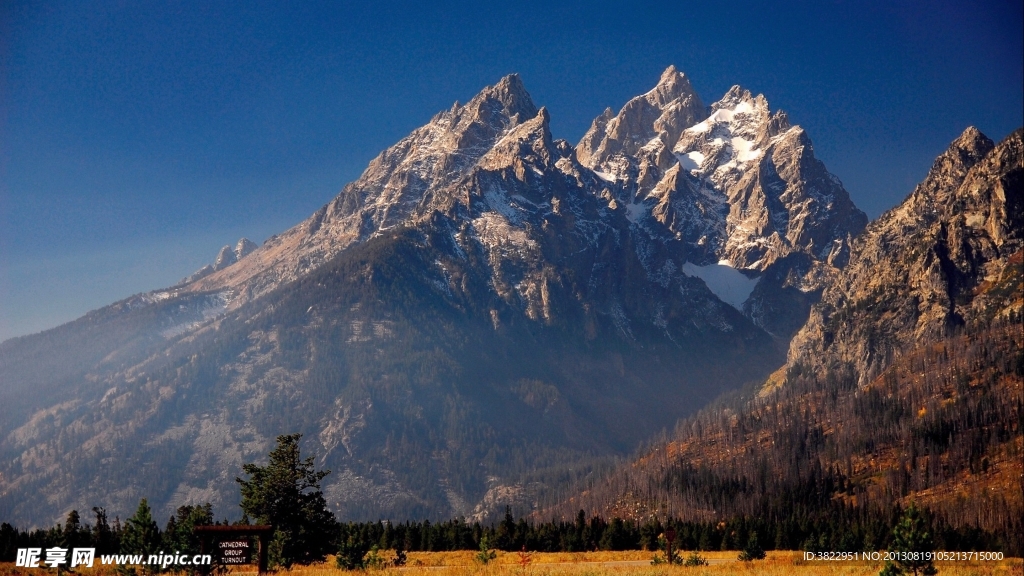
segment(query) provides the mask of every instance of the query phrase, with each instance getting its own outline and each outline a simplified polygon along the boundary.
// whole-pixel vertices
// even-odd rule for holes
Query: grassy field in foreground
[[[882,563],[860,562],[803,562],[801,552],[769,552],[766,560],[747,563],[737,561],[737,551],[713,551],[700,553],[711,562],[709,566],[695,567],[649,565],[652,553],[644,551],[567,553],[531,553],[524,567],[520,553],[510,552],[497,552],[497,557],[485,566],[474,561],[475,552],[470,551],[451,552],[408,552],[408,566],[365,571],[375,576],[670,576],[746,574],[783,575],[822,575],[861,576],[876,575],[882,567]],[[994,562],[935,563],[941,575],[956,576],[980,576],[995,575],[1024,576],[1022,560],[1018,558]],[[290,570],[280,572],[298,576],[339,576],[350,573],[335,568],[333,558],[324,563],[310,566],[297,566]],[[0,576],[25,576],[55,574],[55,570],[18,568],[10,563],[2,563],[0,567]],[[115,573],[109,566],[78,571],[81,576],[111,576]],[[256,575],[253,566],[239,566],[230,570],[230,576]],[[607,564],[627,562],[633,564]]]

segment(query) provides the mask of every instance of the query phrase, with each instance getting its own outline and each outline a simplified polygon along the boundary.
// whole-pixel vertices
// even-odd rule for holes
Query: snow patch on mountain
[[[726,259],[717,263],[705,266],[698,266],[690,262],[686,262],[683,267],[683,271],[688,275],[700,278],[719,299],[739,310],[743,310],[743,303],[747,300],[761,278],[751,278],[732,267]]]
[[[708,178],[720,188],[738,180],[748,164],[759,159],[764,152],[757,142],[761,126],[768,122],[768,105],[762,95],[754,99],[749,92],[734,89],[721,101],[714,104],[715,111],[705,120],[686,129],[673,151],[680,164],[694,176]],[[706,168],[704,163],[709,158],[713,160]]]

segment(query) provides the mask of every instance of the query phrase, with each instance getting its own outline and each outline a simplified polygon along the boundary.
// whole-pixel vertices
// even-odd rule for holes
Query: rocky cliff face
[[[0,344],[0,377],[15,384],[2,390],[0,491],[8,495],[0,514],[20,522],[48,522],[74,507],[106,506],[109,511],[132,510],[142,494],[166,511],[187,502],[231,506],[237,496],[233,478],[242,463],[263,456],[277,434],[301,431],[322,465],[335,471],[326,483],[330,503],[348,517],[471,515],[501,494],[536,493],[544,468],[632,450],[637,443],[730,388],[760,379],[783,362],[777,343],[802,322],[822,280],[844,263],[844,246],[864,221],[840,185],[814,157],[807,137],[760,98],[737,88],[706,110],[683,74],[669,67],[653,90],[628,102],[618,114],[605,113],[576,147],[551,137],[548,111],[536,107],[514,74],[442,113],[373,160],[361,177],[308,219],[255,249],[247,242],[223,250],[208,271],[177,286],[126,300],[49,333]],[[50,495],[44,502],[16,496],[30,492]],[[76,350],[56,361],[57,349]]]
[[[227,245],[222,247],[213,263],[204,266],[192,274],[180,281],[178,285],[190,284],[213,273],[224,269],[234,264],[246,256],[255,251],[258,247],[255,243],[246,238],[241,238],[233,249]]]
[[[1024,235],[1024,158],[1020,129],[996,145],[973,127],[966,130],[936,161],[925,179],[902,204],[875,220],[853,244],[849,264],[828,286],[805,327],[795,336],[789,352],[789,365],[812,370],[836,369],[851,370],[863,385],[912,343],[943,338],[959,329],[980,324],[1020,311],[1021,257]]]
[[[803,322],[828,273],[846,264],[850,239],[864,228],[866,216],[854,206],[841,183],[815,158],[808,136],[799,126],[791,126],[784,111],[771,112],[766,99],[736,86],[704,112],[686,76],[669,67],[654,90],[629,102],[615,117],[608,111],[597,119],[577,147],[577,157],[600,178],[598,194],[609,202],[609,208],[623,210],[639,232],[672,249],[696,266],[723,265],[739,270],[751,278],[764,278],[741,308],[761,327],[785,339]]]

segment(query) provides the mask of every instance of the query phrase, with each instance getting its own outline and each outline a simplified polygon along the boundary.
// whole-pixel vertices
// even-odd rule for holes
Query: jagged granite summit
[[[308,219],[255,248],[246,241],[221,251],[216,262],[176,287],[128,298],[54,330],[0,344],[0,516],[21,523],[47,524],[73,508],[106,507],[110,513],[129,512],[143,495],[164,515],[181,504],[210,501],[227,515],[238,497],[234,480],[242,463],[263,457],[279,433],[301,432],[319,464],[334,471],[324,482],[329,501],[345,518],[484,516],[509,494],[536,495],[563,479],[569,466],[583,474],[600,457],[627,453],[642,441],[729,389],[760,380],[784,362],[782,345],[803,322],[823,283],[845,263],[846,246],[867,220],[813,154],[808,138],[761,98],[735,87],[720,101],[705,109],[685,75],[670,67],[651,91],[628,102],[617,115],[606,111],[577,146],[551,136],[548,110],[536,106],[515,74],[441,113],[375,158],[358,179]]]
[[[181,280],[178,285],[190,284],[217,271],[222,270],[234,264],[257,249],[258,247],[255,243],[246,238],[241,238],[236,244],[234,248],[228,245],[223,246],[219,252],[214,262],[206,265],[187,277]]]
[[[789,353],[789,365],[817,371],[850,370],[864,386],[903,351],[915,343],[948,337],[963,329],[978,329],[995,319],[1021,313],[1022,252],[1024,240],[1024,131],[1018,129],[997,145],[971,126],[936,159],[929,173],[905,201],[870,224],[854,243],[849,265],[832,279],[807,323],[794,338]]]
[[[190,291],[199,291],[245,287],[239,294],[244,299],[257,297],[318,267],[354,243],[365,241],[376,233],[410,223],[432,213],[437,203],[446,201],[446,195],[438,196],[439,191],[450,186],[492,148],[499,139],[520,124],[535,117],[538,111],[518,76],[513,74],[486,88],[463,106],[456,102],[450,110],[438,113],[432,120],[374,158],[358,180],[347,185],[337,197],[299,225],[270,239],[243,265],[212,275],[189,287]]]

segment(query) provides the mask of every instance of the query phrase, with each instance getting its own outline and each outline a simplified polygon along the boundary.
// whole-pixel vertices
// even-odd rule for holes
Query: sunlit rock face
[[[935,162],[927,176],[905,201],[873,222],[852,244],[848,265],[830,281],[805,327],[794,337],[789,354],[789,365],[802,365],[815,371],[829,367],[851,369],[863,385],[910,343],[946,337],[963,327],[980,324],[1021,311],[1021,257],[1024,233],[1024,158],[1020,129],[997,145],[971,126]]]

